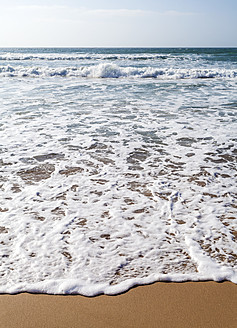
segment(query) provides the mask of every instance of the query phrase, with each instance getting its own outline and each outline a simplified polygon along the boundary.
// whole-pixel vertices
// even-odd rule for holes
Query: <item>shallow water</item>
[[[1,257],[0,276],[0,292],[34,291],[52,293],[79,293],[90,296],[100,293],[114,294],[125,290],[134,285],[156,281],[215,280],[229,280],[237,283],[237,215],[237,173],[236,169],[237,149],[237,122],[236,118],[237,100],[237,49],[1,49],[0,54],[0,250]]]

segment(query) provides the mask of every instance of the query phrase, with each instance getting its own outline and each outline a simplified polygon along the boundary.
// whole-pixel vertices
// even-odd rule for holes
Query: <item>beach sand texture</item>
[[[220,283],[210,282],[188,282],[186,283],[156,283],[151,285],[134,288],[126,293],[115,296],[100,296],[91,298],[80,296],[57,296],[29,294],[5,295],[0,295],[0,311],[1,315],[0,328],[28,328],[32,327],[47,328],[58,328],[95,327],[99,328],[114,327],[130,327],[191,328],[232,328],[236,327],[237,317],[237,285],[229,282]]]

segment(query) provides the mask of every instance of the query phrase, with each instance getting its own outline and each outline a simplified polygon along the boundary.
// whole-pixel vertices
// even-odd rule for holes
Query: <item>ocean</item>
[[[0,293],[33,292],[55,294],[81,294],[87,296],[102,294],[118,294],[134,286],[159,281],[170,281],[229,280],[237,284],[237,49],[195,48],[56,48],[0,49]]]

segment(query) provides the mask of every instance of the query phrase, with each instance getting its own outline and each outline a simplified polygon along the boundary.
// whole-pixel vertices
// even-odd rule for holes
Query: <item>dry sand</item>
[[[195,283],[190,282],[186,283],[157,283],[147,286],[141,286],[133,289],[124,294],[116,296],[100,296],[92,298],[88,298],[81,296],[57,296],[30,294],[6,295],[0,295],[0,328],[30,328],[59,328],[64,327],[68,328],[89,327],[103,328],[122,327],[141,327],[194,328],[198,327],[203,328],[237,328],[237,285],[227,282],[222,283],[208,282],[199,282]]]

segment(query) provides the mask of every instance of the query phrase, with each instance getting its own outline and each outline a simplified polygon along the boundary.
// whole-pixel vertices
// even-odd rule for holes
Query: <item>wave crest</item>
[[[133,61],[160,60],[164,60],[169,58],[172,56],[169,54],[87,54],[58,54],[30,54],[12,53],[0,54],[0,61],[37,61],[35,60],[44,61],[64,61],[99,60],[129,60]]]
[[[237,71],[229,69],[183,69],[167,68],[139,67],[123,67],[113,64],[104,64],[76,67],[58,68],[44,67],[4,66],[0,66],[0,77],[51,77],[55,76],[68,77],[95,78],[123,78],[127,77],[142,78],[171,79],[187,79],[210,78],[237,78]]]

